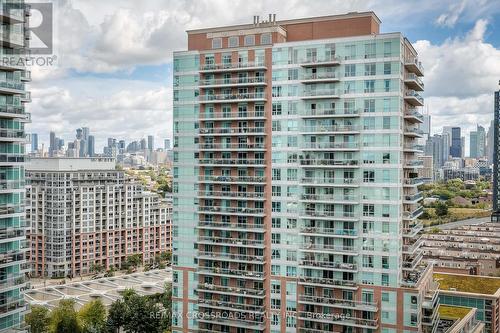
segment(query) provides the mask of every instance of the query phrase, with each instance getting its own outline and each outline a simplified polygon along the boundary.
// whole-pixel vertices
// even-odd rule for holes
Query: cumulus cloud
[[[467,1],[463,0],[461,1],[451,5],[448,12],[442,14],[437,18],[436,23],[441,26],[454,27],[456,23],[466,6]]]

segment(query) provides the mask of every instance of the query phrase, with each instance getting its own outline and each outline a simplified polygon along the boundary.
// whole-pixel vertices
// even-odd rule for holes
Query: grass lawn
[[[434,280],[440,284],[439,289],[445,291],[454,288],[458,291],[473,293],[484,294],[488,294],[490,295],[495,294],[500,287],[500,278],[486,277],[482,276],[460,275],[446,274],[434,273]]]
[[[453,319],[455,320],[464,318],[469,312],[470,312],[471,308],[455,306],[441,305],[440,305],[438,310],[440,315],[440,318],[449,319]]]
[[[491,216],[491,211],[487,210],[472,208],[448,208],[448,215],[443,217],[436,217],[434,208],[425,208],[431,217],[430,219],[422,219],[422,221],[425,226],[436,225],[457,221],[471,218],[486,217]]]

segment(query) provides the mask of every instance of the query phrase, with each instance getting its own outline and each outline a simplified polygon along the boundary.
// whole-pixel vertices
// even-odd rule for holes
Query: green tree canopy
[[[25,319],[26,323],[30,326],[30,333],[46,333],[48,329],[50,321],[49,310],[45,307],[36,305],[31,307],[31,312],[26,315]]]

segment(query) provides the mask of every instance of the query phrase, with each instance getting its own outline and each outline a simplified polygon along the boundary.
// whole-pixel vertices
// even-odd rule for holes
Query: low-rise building
[[[499,320],[500,316],[500,278],[458,274],[440,273],[434,273],[434,279],[439,285],[439,298],[440,306],[449,306],[476,309],[475,314],[475,318],[479,321],[484,323],[484,332],[491,333],[496,333],[500,332]],[[443,312],[441,309],[439,317],[443,318]]]
[[[164,200],[156,193],[146,191],[141,183],[127,179],[123,171],[115,169],[115,161],[111,158],[33,158],[27,167],[27,177],[29,184],[27,191],[28,208],[26,217],[31,228],[28,238],[30,242],[30,259],[34,276],[62,277],[67,276],[72,277],[92,273],[93,268],[99,265],[106,269],[121,267],[128,257],[139,253],[145,263],[153,260],[156,255],[171,250],[171,203]]]
[[[490,223],[486,223],[480,225],[459,227],[447,230],[440,230],[434,233],[428,233],[423,235],[422,240],[423,260],[434,264],[434,272],[440,272],[455,273],[475,275],[485,275],[498,276],[500,273],[500,226]]]

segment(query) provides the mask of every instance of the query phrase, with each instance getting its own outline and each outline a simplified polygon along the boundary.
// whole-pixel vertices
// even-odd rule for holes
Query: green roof
[[[468,275],[443,274],[439,273],[434,273],[434,280],[440,284],[439,289],[445,291],[450,290],[450,288],[456,289],[456,291],[489,295],[492,295],[496,293],[500,287],[500,278],[480,276]]]
[[[456,320],[464,318],[471,310],[471,308],[455,306],[441,305],[440,305],[438,310],[440,315],[440,318],[447,319],[451,319]]]

